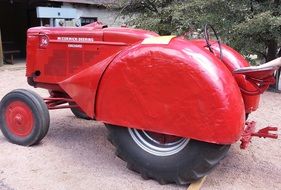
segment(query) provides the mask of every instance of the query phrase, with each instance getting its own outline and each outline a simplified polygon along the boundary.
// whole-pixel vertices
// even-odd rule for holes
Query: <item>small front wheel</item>
[[[106,125],[109,130],[109,136],[108,138],[116,148],[116,154],[127,163],[128,168],[141,174],[143,178],[147,179],[151,178],[157,180],[160,184],[171,183],[175,183],[181,185],[189,184],[190,183],[201,178],[209,173],[226,155],[229,149],[230,145],[220,145],[203,142],[185,138],[145,131],[106,124]]]
[[[0,128],[4,136],[12,143],[21,145],[26,146],[30,146],[38,143],[44,138],[48,131],[50,122],[50,118],[48,109],[46,105],[41,97],[35,93],[31,91],[23,89],[18,89],[12,91],[4,96],[0,103]]]

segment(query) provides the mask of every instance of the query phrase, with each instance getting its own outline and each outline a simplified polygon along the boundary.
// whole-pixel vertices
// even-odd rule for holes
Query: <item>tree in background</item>
[[[162,35],[171,34],[181,35],[196,32],[201,29],[204,24],[209,23],[215,26],[224,42],[235,48],[246,56],[256,54],[262,60],[269,61],[281,56],[281,52],[280,48],[281,44],[281,0],[275,0],[194,0],[134,0],[129,2],[124,0],[125,4],[122,12],[130,16],[128,23],[137,27],[154,31]]]

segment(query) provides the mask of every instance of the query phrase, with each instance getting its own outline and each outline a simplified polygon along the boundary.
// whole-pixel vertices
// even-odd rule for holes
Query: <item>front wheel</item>
[[[220,145],[214,144],[168,135],[122,127],[106,124],[109,131],[109,134],[108,138],[116,148],[116,154],[127,163],[128,168],[141,174],[143,178],[147,179],[151,178],[157,180],[160,184],[173,183],[183,185],[191,183],[193,181],[197,180],[206,175],[225,157],[229,149],[230,145]]]
[[[44,138],[47,133],[49,128],[50,118],[47,106],[46,105],[41,97],[35,93],[31,91],[23,89],[17,89],[19,90],[14,90],[4,96],[0,103],[0,128],[4,136],[12,143],[26,146],[30,146],[38,143]]]

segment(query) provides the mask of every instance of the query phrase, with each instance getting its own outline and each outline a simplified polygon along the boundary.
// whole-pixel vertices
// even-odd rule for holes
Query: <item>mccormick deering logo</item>
[[[76,42],[85,43],[89,43],[94,42],[94,39],[93,38],[79,37],[57,37],[57,40],[67,42]]]

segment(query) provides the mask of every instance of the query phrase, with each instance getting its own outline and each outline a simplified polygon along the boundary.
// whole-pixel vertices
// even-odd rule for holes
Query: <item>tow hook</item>
[[[242,135],[241,136],[241,143],[240,148],[242,149],[246,149],[250,143],[252,138],[252,137],[256,137],[271,138],[276,139],[278,138],[278,134],[272,133],[269,132],[276,131],[277,133],[278,129],[277,127],[273,127],[269,126],[261,129],[259,131],[255,132],[256,128],[256,122],[254,121],[250,121],[252,122],[246,122],[244,131]]]

